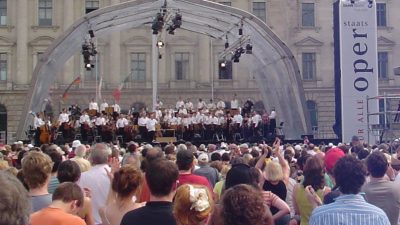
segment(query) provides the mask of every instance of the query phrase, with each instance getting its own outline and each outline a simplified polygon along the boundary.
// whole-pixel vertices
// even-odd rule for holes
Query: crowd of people
[[[128,143],[126,148],[105,143],[97,143],[91,146],[82,144],[76,139],[72,145],[44,145],[36,147],[18,142],[11,145],[0,145],[0,224],[15,225],[130,225],[135,224],[162,225],[308,225],[366,225],[399,225],[400,199],[400,142],[370,146],[364,144],[355,136],[349,144],[314,144],[307,140],[302,143],[284,145],[278,137],[273,143],[235,144],[222,143],[196,146],[189,142],[176,145],[170,143],[163,147],[157,145]]]
[[[155,111],[147,111],[146,108],[140,109],[135,109],[122,113],[119,105],[115,103],[110,107],[105,100],[100,105],[93,99],[85,110],[81,110],[76,104],[67,109],[64,107],[57,118],[49,118],[44,111],[34,114],[34,120],[32,128],[35,134],[33,138],[35,145],[54,143],[60,144],[77,139],[85,143],[119,141],[125,143],[132,141],[140,142],[145,141],[150,143],[157,140],[157,137],[174,137],[178,140],[194,141],[249,141],[274,138],[276,131],[276,111],[272,108],[271,112],[254,110],[254,103],[248,98],[241,107],[235,94],[228,107],[223,99],[215,103],[210,99],[208,103],[199,98],[196,106],[188,99],[182,100],[181,96],[173,107],[167,107],[158,99]]]

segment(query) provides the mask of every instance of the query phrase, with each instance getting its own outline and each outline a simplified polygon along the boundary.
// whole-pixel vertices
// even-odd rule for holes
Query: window
[[[146,54],[144,53],[131,53],[131,80],[134,81],[144,81],[146,77]]]
[[[252,5],[252,10],[253,14],[263,21],[265,22],[266,20],[266,3],[264,2],[253,2]]]
[[[218,73],[219,75],[219,79],[232,79],[232,61],[226,61],[222,60],[220,61],[219,62],[219,69]],[[220,65],[223,63],[226,65],[224,67]]]
[[[302,65],[303,79],[306,80],[314,80],[316,77],[316,57],[315,53],[302,53]]]
[[[0,0],[0,25],[5,26],[3,25],[7,25],[7,0]]]
[[[7,53],[0,53],[0,81],[6,81],[7,79]]]
[[[314,3],[302,3],[302,26],[305,27],[314,27],[315,25],[315,7]]]
[[[39,26],[51,26],[52,24],[52,0],[39,0],[38,20],[38,22]]]
[[[379,99],[379,112],[381,113],[385,112],[385,99]],[[384,114],[380,114],[379,117],[379,123],[381,126],[381,128],[384,128],[385,126],[385,116]],[[386,112],[391,110],[390,101],[386,101]],[[394,122],[398,122],[398,114],[393,114],[395,115]],[[386,126],[389,122],[389,115],[391,114],[387,114],[386,122]]]
[[[377,20],[377,26],[380,27],[385,27],[387,26],[386,9],[386,3],[378,3],[376,4]]]
[[[98,9],[99,9],[99,0],[86,0],[85,7],[85,13],[87,14]]]
[[[307,110],[309,114],[312,127],[313,130],[317,130],[318,126],[317,106],[317,105],[314,101],[310,100],[307,100],[306,103]]]
[[[378,78],[381,79],[387,79],[388,77],[388,52],[378,52]]]
[[[228,1],[223,1],[218,3],[228,6],[232,6],[232,3]]]
[[[184,80],[188,79],[189,75],[189,53],[175,53],[175,72],[176,80]]]

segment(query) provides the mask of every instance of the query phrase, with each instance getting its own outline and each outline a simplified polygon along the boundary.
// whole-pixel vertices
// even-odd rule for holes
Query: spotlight
[[[245,51],[243,47],[239,47],[241,48],[235,49],[237,50],[233,53],[232,58],[231,58],[234,63],[238,63],[240,60],[241,55],[244,53],[245,53]]]
[[[162,41],[158,41],[157,44],[158,49],[159,48],[163,48],[164,46],[164,42]]]
[[[162,59],[162,54],[159,54],[158,57],[160,59]]]
[[[182,24],[182,15],[178,13],[176,13],[175,17],[172,19],[173,25],[175,28],[180,28]]]
[[[86,68],[91,68],[92,66],[89,62],[87,65],[86,63]]]
[[[90,30],[88,31],[91,38],[94,38],[95,36],[93,30]]]
[[[164,25],[164,18],[162,14],[161,13],[157,13],[157,15],[155,19],[153,21],[152,26],[153,34],[157,35],[159,31],[161,31]]]
[[[225,42],[225,49],[229,48],[229,43],[227,42]]]
[[[239,35],[243,35],[243,29],[241,28],[239,28]]]
[[[249,42],[246,46],[246,52],[244,53],[248,54],[252,54],[252,51],[253,47]]]
[[[222,60],[224,61],[220,61],[219,66],[221,70],[225,70],[226,68],[226,63],[227,65],[226,60]]]

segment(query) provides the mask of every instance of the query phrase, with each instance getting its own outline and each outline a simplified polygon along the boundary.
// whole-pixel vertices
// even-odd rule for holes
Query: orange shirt
[[[56,208],[50,208],[48,207],[43,209],[32,214],[31,213],[30,221],[30,225],[86,225],[86,223],[80,218],[79,217],[65,212],[60,209]]]

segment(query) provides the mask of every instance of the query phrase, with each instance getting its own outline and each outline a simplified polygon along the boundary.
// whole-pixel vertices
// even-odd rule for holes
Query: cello
[[[40,128],[40,134],[39,138],[40,144],[46,144],[50,143],[51,139],[50,128],[49,130],[48,121],[46,118],[44,125],[43,124]]]

